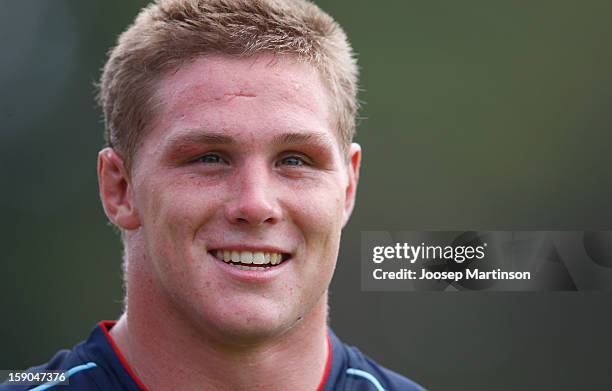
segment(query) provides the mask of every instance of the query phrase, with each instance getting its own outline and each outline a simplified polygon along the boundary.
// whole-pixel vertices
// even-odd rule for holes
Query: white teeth
[[[264,264],[265,262],[265,257],[263,252],[257,252],[253,253],[253,263],[256,264]]]
[[[258,251],[254,252],[250,251],[222,250],[217,250],[213,252],[217,258],[227,263],[239,263],[243,265],[233,265],[235,266],[239,266],[245,270],[250,270],[255,269],[260,270],[262,266],[250,267],[250,269],[245,269],[244,264],[265,265],[276,265],[280,264],[282,260],[282,256],[280,253],[272,252],[266,252]]]
[[[261,267],[250,266],[238,265],[233,265],[236,267],[242,270],[260,270],[263,268]],[[271,267],[269,266],[264,266],[263,269],[268,269]]]
[[[249,251],[244,251],[240,253],[240,262],[244,264],[248,264],[253,263],[253,253]]]

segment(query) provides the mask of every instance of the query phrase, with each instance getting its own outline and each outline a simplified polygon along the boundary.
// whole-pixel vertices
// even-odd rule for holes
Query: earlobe
[[[347,166],[348,172],[348,182],[345,194],[345,203],[343,223],[343,227],[346,225],[352,213],[355,203],[357,186],[359,181],[359,174],[361,159],[361,149],[360,145],[356,143],[352,143],[350,147]]]
[[[105,212],[110,221],[121,229],[130,230],[136,229],[140,227],[140,223],[137,211],[134,205],[129,177],[124,165],[123,160],[112,148],[105,148],[98,153],[98,176],[100,196]]]

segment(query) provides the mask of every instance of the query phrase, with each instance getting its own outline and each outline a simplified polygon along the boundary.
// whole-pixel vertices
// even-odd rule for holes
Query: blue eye
[[[218,164],[222,162],[222,158],[219,155],[215,154],[207,154],[202,156],[197,160],[200,162],[207,164]]]
[[[300,166],[305,165],[305,163],[303,159],[299,157],[295,156],[289,156],[282,159],[281,162],[282,165],[293,166]]]

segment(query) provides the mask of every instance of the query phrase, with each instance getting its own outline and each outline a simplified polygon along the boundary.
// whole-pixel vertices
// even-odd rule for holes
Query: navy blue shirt
[[[147,390],[146,386],[140,381],[131,369],[108,332],[113,327],[114,321],[101,322],[95,327],[87,340],[78,344],[71,350],[61,350],[46,364],[28,369],[31,371],[56,370],[65,371],[70,385],[58,385],[50,382],[37,386],[20,386],[1,384],[0,391],[14,391],[29,390],[42,391],[46,390],[55,391],[105,391],[110,390],[133,391]],[[358,349],[346,345],[329,329],[328,342],[331,347],[324,376],[318,389],[320,391],[379,391],[386,390],[425,391],[422,387],[402,376],[379,365],[361,353]]]

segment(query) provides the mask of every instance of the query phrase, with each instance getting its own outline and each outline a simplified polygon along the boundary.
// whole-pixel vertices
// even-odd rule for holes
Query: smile
[[[267,269],[276,266],[290,258],[290,254],[275,252],[247,251],[226,250],[221,249],[212,251],[211,252],[217,259],[243,270],[256,270]]]

